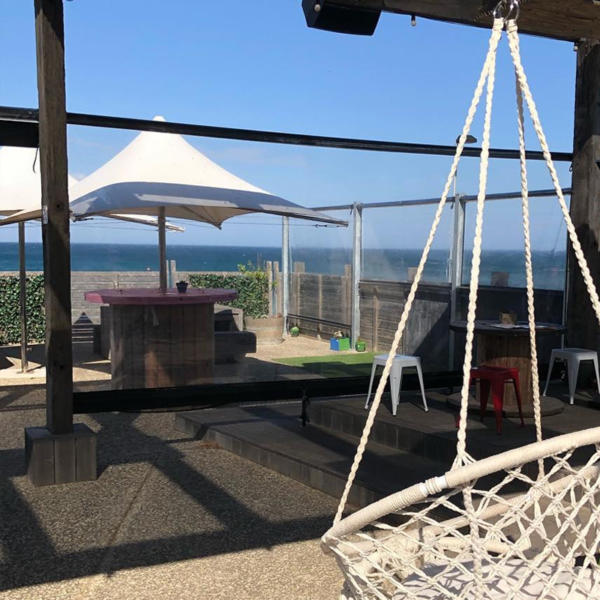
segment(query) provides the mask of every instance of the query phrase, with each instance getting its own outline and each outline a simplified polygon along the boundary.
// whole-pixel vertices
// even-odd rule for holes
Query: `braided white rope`
[[[457,454],[453,468],[459,468],[472,460],[466,451],[466,433],[468,412],[470,373],[472,365],[472,357],[480,271],[483,225],[483,216],[486,196],[489,165],[489,155],[491,132],[491,122],[495,81],[497,46],[496,42],[496,51],[490,55],[481,156],[480,160],[479,183],[475,232],[472,257],[465,351],[463,366],[463,376],[459,427],[457,439]],[[480,536],[479,528],[472,497],[472,486],[468,485],[463,489],[463,499],[469,524],[471,544],[473,552],[473,576],[475,600],[482,600],[485,590],[482,574],[482,557],[485,553]],[[498,32],[498,42],[504,25],[504,19],[494,19],[493,32]]]
[[[447,200],[455,173],[467,139],[483,90],[490,69],[490,65],[495,56],[502,31],[502,23],[495,22],[489,44],[488,51],[463,128],[449,174],[419,264],[390,349],[389,355],[377,388],[355,456],[334,520],[335,524],[341,519],[351,487],[362,458],[375,417],[378,408],[390,373],[392,364],[401,340],[403,332],[415,298],[417,289]]]
[[[534,285],[530,231],[530,221],[525,141],[523,96],[517,72],[515,71],[517,102],[520,163],[523,228],[525,255],[528,319],[530,338],[532,382],[534,418],[537,442],[542,440],[541,406],[539,387],[539,381],[538,360],[535,327]],[[540,474],[543,470],[543,461],[539,461]],[[519,46],[515,49],[520,53]],[[517,44],[520,42],[517,37]]]
[[[483,216],[486,194],[489,163],[489,155],[491,131],[491,121],[495,76],[495,67],[496,51],[490,57],[490,66],[488,80],[488,86],[480,162],[479,181],[476,222],[473,247],[466,333],[465,355],[463,365],[463,379],[461,393],[461,404],[457,446],[457,455],[453,468],[458,468],[471,460],[466,453],[466,435],[469,395],[470,372],[472,365],[472,359],[474,335],[481,257],[483,222]],[[498,42],[504,25],[504,19],[494,19],[493,31],[498,33]]]
[[[540,143],[552,181],[556,191],[560,206],[567,228],[570,240],[595,313],[600,324],[600,299],[584,255],[561,188],[538,112],[520,59],[519,50],[518,30],[516,22],[512,20],[507,23],[507,29],[509,45],[518,80],[530,112],[534,127]]]

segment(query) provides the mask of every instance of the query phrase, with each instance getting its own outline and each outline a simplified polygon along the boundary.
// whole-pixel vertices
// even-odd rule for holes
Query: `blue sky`
[[[300,0],[204,2],[193,0],[129,0],[125,2],[76,0],[65,3],[67,102],[70,111],[148,118],[160,113],[168,120],[215,125],[401,141],[452,144],[460,131],[487,46],[488,30],[422,20],[413,28],[408,17],[383,13],[374,37],[345,36],[306,28]],[[432,197],[440,194],[451,162],[449,157],[414,156],[187,138],[198,148],[230,171],[274,193],[308,206]],[[523,61],[553,150],[568,151],[572,146],[575,57],[572,44],[526,36],[522,40]],[[0,38],[0,104],[31,107],[37,106],[33,10],[33,2],[3,0]],[[230,220],[221,231],[202,225],[186,223],[186,234],[169,234],[169,243],[279,245],[281,231],[277,219],[253,216]],[[367,210],[364,233],[367,245],[386,247],[420,247],[428,231],[431,210]],[[69,127],[69,172],[80,178],[103,164],[135,137],[133,132]],[[494,146],[516,147],[514,81],[505,44],[501,45],[492,142]],[[155,243],[154,231],[98,221],[72,227],[72,242],[99,241]],[[486,241],[489,248],[520,247],[518,203],[490,205]],[[552,201],[537,202],[534,208],[534,238],[538,248],[553,248],[561,237],[558,211]],[[298,224],[293,231],[294,244],[347,244],[348,233]],[[519,189],[517,162],[492,160],[488,190],[495,192]],[[476,192],[478,161],[468,158],[460,166],[458,187],[463,194]],[[531,163],[531,189],[552,187],[541,163]],[[439,246],[448,245],[450,214],[441,230]],[[13,241],[17,233],[10,227],[0,229],[1,241]],[[570,186],[569,165],[558,165],[562,183]],[[37,239],[39,227],[31,223],[29,239]],[[528,148],[539,148],[529,127]],[[473,133],[481,139],[481,116]]]

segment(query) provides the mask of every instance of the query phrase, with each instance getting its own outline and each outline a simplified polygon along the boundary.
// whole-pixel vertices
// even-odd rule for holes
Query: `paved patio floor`
[[[328,528],[337,504],[332,498],[229,453],[191,439],[173,429],[173,414],[102,414],[77,417],[98,432],[100,478],[94,482],[34,488],[24,475],[23,428],[44,423],[44,391],[32,386],[0,390],[0,600],[107,599],[255,599],[286,598],[319,600],[338,597],[342,578],[332,558],[321,554],[318,538]]]
[[[337,352],[329,349],[329,342],[312,338],[300,336],[295,338],[289,337],[279,344],[257,346],[257,352],[248,354],[241,362],[228,364],[216,364],[215,369],[215,383],[231,383],[247,381],[270,381],[278,379],[288,379],[312,377],[320,377],[299,368],[276,362],[280,358],[345,354],[349,352]],[[28,353],[29,372],[21,374],[20,346],[0,346],[0,388],[8,386],[45,384],[44,349],[43,344],[32,344]],[[94,354],[92,342],[73,342],[73,376],[76,383],[84,384],[85,389],[110,389],[110,361]]]

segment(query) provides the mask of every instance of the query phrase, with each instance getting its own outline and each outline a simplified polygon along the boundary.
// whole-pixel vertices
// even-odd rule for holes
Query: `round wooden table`
[[[105,289],[86,292],[85,299],[91,302],[111,305],[111,388],[116,389],[130,389],[181,386],[212,382],[214,367],[214,303],[232,300],[237,297],[237,291],[228,289],[204,289],[188,288],[187,292],[181,294],[175,289],[160,290],[155,288],[133,288],[129,289]]]
[[[519,322],[515,325],[503,325],[498,322],[481,320],[475,322],[475,328],[477,347],[476,361],[478,365],[515,367],[519,370],[520,388],[524,414],[531,414],[533,409],[532,376],[532,369],[529,325],[524,322]],[[536,323],[536,336],[543,335],[559,335],[565,332],[566,328],[562,325],[549,323]],[[517,414],[517,409],[516,397],[512,385],[506,385],[504,396],[504,409],[509,414]],[[466,321],[453,321],[449,326],[454,331],[466,332]],[[555,407],[558,411],[559,406],[554,407],[554,403],[543,412],[554,412]]]

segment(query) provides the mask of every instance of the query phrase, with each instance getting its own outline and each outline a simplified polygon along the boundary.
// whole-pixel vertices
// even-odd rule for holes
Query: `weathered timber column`
[[[582,42],[578,47],[575,111],[574,152],[570,212],[593,278],[597,286],[600,282],[600,262],[599,249],[600,227],[600,44],[596,42]],[[599,328],[590,301],[573,252],[569,244],[568,262],[569,276],[567,303],[568,328],[567,345],[594,349],[600,349]]]
[[[25,373],[28,369],[27,348],[28,339],[27,326],[26,293],[26,268],[25,245],[25,222],[18,222],[18,229],[19,251],[19,296],[20,308],[21,330],[21,372]]]
[[[47,397],[47,429],[56,434],[72,432],[72,369],[70,271],[70,245],[67,168],[65,85],[64,62],[64,33],[62,0],[35,0],[40,152],[43,218],[42,223],[45,281]]]
[[[42,204],[42,230],[44,254],[46,333],[46,388],[47,426],[25,428],[25,446],[27,473],[34,486],[96,479],[96,436],[87,426],[80,424],[73,426],[73,405],[70,252],[67,164],[65,82],[64,63],[64,29],[62,0],[34,0],[39,108],[39,128]]]

